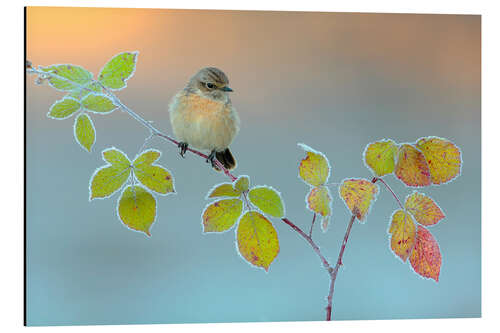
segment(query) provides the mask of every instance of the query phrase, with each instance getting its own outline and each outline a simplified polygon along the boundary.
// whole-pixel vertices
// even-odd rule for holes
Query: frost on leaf
[[[324,232],[327,230],[329,222],[332,212],[331,213],[332,198],[330,192],[328,188],[324,186],[320,186],[312,188],[306,197],[307,208],[313,212],[323,217],[321,227]]]
[[[279,243],[276,231],[270,221],[266,219],[267,218],[258,212],[250,211],[243,215],[239,222],[239,225],[237,231],[237,243],[238,249],[243,258],[247,260],[252,265],[263,268],[267,272],[270,265],[279,253]]]
[[[64,119],[68,118],[80,109],[80,103],[76,99],[69,97],[64,97],[64,98],[56,102],[51,106],[47,115],[49,118],[56,119]]]
[[[369,144],[366,148],[364,152],[364,159],[366,164],[371,168],[375,175],[380,177],[393,172],[395,165],[395,159],[398,148],[394,141],[390,140],[382,140]]]
[[[391,248],[395,254],[399,257],[405,262],[410,255],[414,247],[416,238],[416,226],[412,216],[408,213],[401,210],[396,210],[392,216],[392,219],[389,231],[392,235],[390,243],[391,243]]]
[[[130,163],[127,157],[117,149],[111,148],[103,152],[103,159],[110,163],[96,170],[90,181],[90,200],[97,198],[105,198],[110,196],[122,187],[125,182],[128,178],[131,172]]]
[[[240,193],[248,190],[249,188],[249,177],[247,176],[241,176],[235,181],[233,186],[234,190],[239,191]]]
[[[439,206],[429,197],[424,194],[415,191],[415,192],[408,196],[405,203],[405,209],[412,214],[416,221],[421,224],[426,226],[433,225],[437,223],[445,217],[445,216]]]
[[[430,170],[424,155],[421,151],[408,144],[402,144],[398,153],[398,160],[395,169],[396,176],[404,183],[409,186],[418,187],[427,186],[431,184]]]
[[[129,185],[123,191],[118,203],[118,214],[121,221],[131,229],[145,233],[149,236],[151,236],[150,232],[150,228],[156,217],[156,201],[152,194],[143,188],[143,187],[135,185]]]
[[[365,218],[369,210],[371,205],[375,200],[379,190],[378,186],[367,180],[363,179],[348,179],[343,181],[340,187],[340,195],[350,211],[355,215],[359,221],[363,221]]]
[[[309,185],[314,186],[324,185],[327,181],[329,177],[330,173],[330,165],[328,160],[324,154],[313,149],[304,144],[299,144],[306,152],[306,157],[300,162],[299,169],[299,177]]]
[[[280,195],[277,191],[272,188],[264,186],[258,186],[260,187],[255,187],[250,190],[248,196],[251,202],[256,206],[263,212],[271,216],[280,218],[284,216],[284,206]]]
[[[410,257],[410,262],[412,267],[416,273],[426,278],[431,278],[438,282],[439,278],[442,259],[438,243],[436,241],[430,232],[425,228],[419,225],[418,228],[415,247]]]
[[[81,103],[84,108],[88,110],[93,112],[102,114],[109,113],[116,109],[117,107],[110,98],[104,95],[92,93],[83,98]]]
[[[101,93],[102,89],[100,85],[96,82],[95,81],[91,81],[91,82],[87,84],[82,87],[77,88],[69,94],[69,96],[74,98],[80,100],[92,92],[97,93]]]
[[[240,192],[240,191],[234,189],[232,183],[224,183],[216,185],[212,190],[211,188],[210,192],[207,196],[207,200],[209,198],[224,197],[239,197],[241,193]]]
[[[123,89],[126,85],[126,81],[132,77],[135,71],[138,52],[124,52],[115,56],[110,60],[106,64],[102,69],[98,76],[98,80],[106,87],[113,90],[118,90]]]
[[[141,183],[149,189],[160,194],[166,194],[174,192],[174,188],[173,177],[169,171],[161,166],[152,164],[155,161],[159,158],[161,152],[154,150],[148,150],[136,158],[133,163],[134,174]]]
[[[217,201],[207,206],[204,211],[202,215],[202,219],[204,232],[223,232],[229,230],[235,223],[240,216],[242,212],[243,206],[243,202],[239,199],[226,199],[224,200]]]
[[[88,115],[84,114],[80,114],[75,120],[74,129],[74,135],[78,143],[85,149],[90,153],[91,149],[95,142],[95,129],[91,119]]]
[[[79,90],[81,86],[84,86],[88,84],[92,81],[92,73],[91,73],[82,67],[69,64],[63,64],[59,65],[54,65],[46,67],[40,67],[40,70],[49,73],[51,73],[58,76],[62,78],[57,78],[53,76],[49,76],[48,83],[54,88],[63,91],[74,91]]]
[[[422,138],[417,141],[416,146],[422,151],[429,166],[431,178],[433,184],[442,184],[452,180],[459,175],[461,168],[461,164],[462,162],[460,149],[454,144],[448,140],[435,137],[430,137],[426,138]]]

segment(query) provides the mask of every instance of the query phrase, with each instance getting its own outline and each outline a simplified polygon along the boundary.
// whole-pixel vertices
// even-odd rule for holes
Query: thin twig
[[[402,210],[405,210],[400,200],[390,186],[381,178],[376,177],[372,179],[372,183],[379,181],[386,187],[395,199]]]
[[[314,225],[315,223],[316,217],[316,213],[314,213],[310,229],[309,233],[309,237],[312,238],[312,234]]]

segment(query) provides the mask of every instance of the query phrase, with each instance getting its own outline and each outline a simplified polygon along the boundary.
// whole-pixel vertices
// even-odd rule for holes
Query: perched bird
[[[170,119],[174,134],[179,142],[180,153],[183,158],[187,147],[191,146],[197,149],[211,151],[207,160],[214,168],[219,171],[215,163],[215,158],[222,163],[226,169],[230,170],[236,168],[236,161],[228,147],[231,143],[239,130],[239,118],[237,112],[232,106],[228,93],[233,91],[228,85],[228,77],[220,70],[213,67],[206,67],[198,71],[189,81],[185,88],[174,96],[169,106]]]

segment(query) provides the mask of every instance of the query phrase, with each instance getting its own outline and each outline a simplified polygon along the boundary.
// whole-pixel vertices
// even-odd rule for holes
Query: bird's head
[[[206,67],[198,71],[190,80],[187,87],[188,89],[201,95],[215,100],[225,102],[228,98],[227,93],[233,91],[232,89],[227,86],[229,82],[227,76],[220,69],[213,67]]]

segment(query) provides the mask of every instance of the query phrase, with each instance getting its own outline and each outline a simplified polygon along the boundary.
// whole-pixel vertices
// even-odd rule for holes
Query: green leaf
[[[84,86],[84,87],[89,89],[77,88],[68,95],[69,96],[74,98],[80,100],[92,92],[98,93],[102,93],[102,89],[100,85],[96,82],[95,81],[91,81],[91,82],[85,85]]]
[[[239,222],[239,225],[237,231],[237,243],[239,252],[243,258],[247,260],[252,265],[263,268],[267,272],[271,264],[279,253],[279,243],[277,233],[270,221],[266,219],[267,218],[258,212],[250,211],[243,215]]]
[[[240,216],[243,208],[243,202],[239,199],[226,199],[224,200],[217,201],[207,206],[203,212],[202,217],[202,221],[204,229],[203,232],[223,232],[229,230],[235,223]]]
[[[303,181],[312,186],[317,186],[324,185],[327,181],[330,175],[331,168],[328,160],[324,154],[320,152],[315,150],[308,146],[304,144],[299,143],[298,145],[306,151],[306,157],[301,160],[299,167],[299,176]]]
[[[89,187],[90,191],[90,200],[97,198],[105,198],[110,196],[121,188],[130,175],[131,171],[130,162],[124,154],[115,148],[111,148],[102,152],[103,159],[111,164],[106,165],[96,170],[91,178]]]
[[[83,107],[88,110],[97,113],[109,113],[115,110],[117,107],[110,98],[102,94],[91,93],[86,96],[81,102]]]
[[[82,67],[68,64],[63,64],[59,65],[54,65],[46,67],[39,67],[42,71],[54,74],[65,79],[56,78],[53,76],[49,77],[48,81],[51,86],[56,89],[63,91],[74,91],[79,89],[82,85],[84,86],[92,81],[92,73],[91,73]]]
[[[262,211],[266,214],[279,218],[284,216],[284,208],[281,196],[276,190],[270,187],[261,186],[252,188],[249,192],[249,197],[250,201]]]
[[[241,176],[234,182],[233,187],[235,190],[240,192],[240,193],[248,190],[249,186],[249,177],[244,175],[245,176]]]
[[[109,61],[108,61],[99,74],[98,79],[102,84],[108,88],[115,90],[123,89],[126,85],[126,81],[133,76],[136,66],[138,52],[124,52],[115,56]]]
[[[210,198],[221,197],[239,197],[241,193],[240,191],[234,189],[232,184],[230,183],[222,183],[224,184],[219,184],[209,191],[209,193],[206,198],[206,199]]]
[[[149,236],[151,236],[150,232],[150,228],[156,217],[156,201],[152,194],[142,187],[135,185],[129,185],[124,190],[118,201],[118,216],[123,223],[131,229],[145,233]]]
[[[397,145],[391,140],[381,140],[368,145],[363,153],[365,162],[367,166],[371,168],[375,175],[380,177],[390,173],[394,172],[395,164],[395,160],[398,149]]]
[[[95,142],[95,129],[91,119],[88,115],[84,114],[80,114],[75,120],[74,128],[74,132],[75,138],[80,145],[90,153],[92,148]]]
[[[154,150],[148,150],[137,157],[133,164],[135,175],[139,181],[149,189],[161,194],[166,194],[174,192],[174,188],[173,179],[170,172],[166,169],[160,166],[150,164],[159,158],[161,152]]]
[[[76,99],[69,97],[63,97],[65,98],[55,102],[50,108],[47,117],[54,119],[65,119],[71,116],[80,109],[80,103]]]

